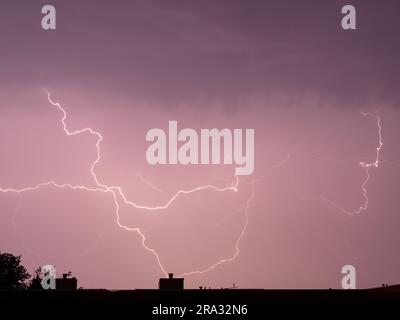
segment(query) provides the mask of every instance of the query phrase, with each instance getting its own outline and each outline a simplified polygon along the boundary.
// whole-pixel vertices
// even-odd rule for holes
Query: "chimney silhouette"
[[[159,279],[159,289],[176,290],[183,290],[184,288],[184,279],[182,278],[174,278],[174,274],[172,273],[168,273],[168,278],[163,278]]]

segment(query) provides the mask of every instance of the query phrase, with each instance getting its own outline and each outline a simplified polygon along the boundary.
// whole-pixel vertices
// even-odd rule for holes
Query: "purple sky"
[[[71,270],[83,288],[154,288],[163,274],[155,256],[156,252],[165,271],[178,274],[207,269],[220,261],[234,257],[238,238],[240,252],[233,261],[227,261],[204,273],[186,276],[186,287],[237,285],[242,288],[340,288],[342,266],[348,264],[356,266],[358,287],[379,286],[383,283],[400,283],[398,191],[400,187],[399,107],[400,41],[400,4],[396,1],[350,1],[357,9],[357,30],[342,31],[340,10],[348,1],[114,1],[19,1],[0,2],[0,141],[2,148],[0,160],[0,189],[22,189],[50,181],[97,188],[89,169],[96,159],[96,135],[84,133],[68,137],[62,129],[62,112],[49,102],[43,88],[68,112],[67,127],[71,132],[89,127],[102,135],[101,159],[94,169],[101,184],[119,186],[127,199],[138,205],[163,206],[177,192],[211,184],[223,188],[234,182],[234,165],[192,166],[149,166],[146,161],[146,132],[153,127],[167,130],[168,120],[177,120],[179,128],[255,128],[255,171],[251,177],[240,177],[238,192],[205,190],[177,197],[167,209],[154,211],[132,208],[118,196],[120,223],[130,228],[139,228],[146,238],[144,249],[139,233],[118,228],[113,192],[97,192],[45,186],[33,191],[0,193],[0,250],[21,255],[30,272],[42,265],[54,264],[59,274]],[[348,216],[332,204],[353,212],[366,205],[362,187],[367,172],[359,162],[374,163],[379,140],[377,118],[381,119],[383,147],[377,168],[369,168],[370,178],[366,186],[368,201],[367,210]],[[41,29],[41,7],[48,3],[55,5],[57,12],[57,30],[48,32]]]

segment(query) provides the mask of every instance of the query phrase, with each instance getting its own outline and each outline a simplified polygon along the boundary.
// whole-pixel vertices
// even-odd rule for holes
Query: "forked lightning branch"
[[[148,131],[145,138],[147,142],[151,142],[146,151],[146,159],[150,165],[167,164],[195,165],[200,164],[206,165],[211,164],[236,164],[234,180],[230,186],[220,187],[213,185],[207,185],[199,186],[189,190],[178,190],[164,205],[152,206],[140,205],[128,199],[120,186],[110,186],[100,181],[95,170],[97,165],[101,160],[101,144],[104,138],[100,133],[88,127],[80,130],[70,131],[66,123],[67,113],[58,102],[53,101],[47,91],[48,101],[62,113],[61,123],[66,136],[72,136],[87,133],[96,137],[97,156],[90,166],[89,170],[96,185],[95,189],[83,185],[59,184],[55,181],[42,182],[33,186],[29,186],[19,189],[0,187],[0,192],[7,193],[20,193],[37,190],[45,186],[51,186],[62,189],[67,188],[95,192],[111,193],[115,204],[116,222],[121,229],[136,232],[141,236],[143,248],[154,255],[161,270],[166,275],[166,270],[162,264],[158,254],[154,249],[146,245],[146,238],[139,227],[130,227],[121,223],[119,211],[122,204],[138,209],[142,209],[150,211],[158,211],[168,208],[180,195],[189,194],[208,189],[218,192],[239,192],[239,175],[251,175],[254,170],[254,129],[245,129],[245,136],[243,140],[243,129],[200,129],[200,136],[194,129],[186,128],[179,130],[177,121],[168,121],[168,135],[161,129],[155,128]],[[301,198],[312,198],[326,201],[339,210],[347,214],[358,213],[367,209],[368,204],[367,189],[367,184],[370,178],[370,168],[378,168],[383,144],[381,132],[381,119],[377,114],[363,113],[363,115],[375,118],[377,122],[379,140],[376,149],[376,157],[372,163],[360,162],[360,166],[365,170],[366,177],[361,186],[364,202],[356,212],[348,212],[332,201],[326,198],[318,196],[305,196]],[[205,273],[224,263],[233,261],[239,253],[239,244],[246,231],[248,223],[248,211],[250,204],[254,197],[254,182],[252,178],[250,197],[246,200],[244,212],[245,216],[245,222],[235,244],[235,250],[231,257],[221,259],[205,269],[186,272],[181,275],[188,275]]]

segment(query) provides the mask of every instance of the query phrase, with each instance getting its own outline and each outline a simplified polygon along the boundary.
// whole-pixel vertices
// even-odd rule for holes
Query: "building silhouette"
[[[62,278],[56,278],[56,290],[76,290],[77,288],[77,279],[74,277],[70,277],[69,274],[65,273],[62,276]]]
[[[159,281],[159,289],[162,290],[183,290],[184,288],[184,278],[173,278],[173,273],[169,273],[169,277],[167,278],[160,278]]]

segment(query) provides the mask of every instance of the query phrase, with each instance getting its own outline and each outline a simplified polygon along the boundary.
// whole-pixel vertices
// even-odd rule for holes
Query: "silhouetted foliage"
[[[41,283],[42,279],[41,274],[42,272],[40,267],[35,270],[35,275],[32,279],[30,284],[29,289],[38,290],[39,290],[43,289]]]
[[[21,256],[15,256],[8,253],[4,253],[0,252],[0,289],[24,289],[28,286],[26,282],[30,277],[30,276],[26,269],[21,263]]]

